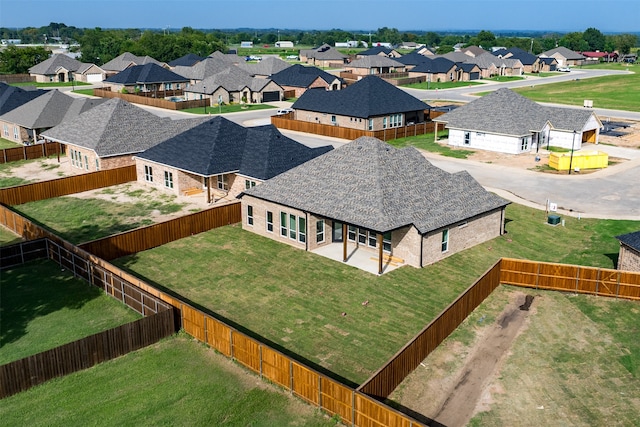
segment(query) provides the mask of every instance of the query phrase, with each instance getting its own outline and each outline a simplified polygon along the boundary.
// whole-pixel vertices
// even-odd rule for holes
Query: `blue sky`
[[[381,27],[396,28],[401,31],[417,30],[430,31],[455,30],[538,30],[563,32],[580,31],[592,27],[604,32],[640,32],[640,0],[473,0],[436,1],[432,0],[250,0],[125,0],[0,0],[0,27],[40,27],[55,21],[78,27],[127,28],[180,28],[184,27],[225,29],[242,27],[249,28],[313,29],[374,30]]]

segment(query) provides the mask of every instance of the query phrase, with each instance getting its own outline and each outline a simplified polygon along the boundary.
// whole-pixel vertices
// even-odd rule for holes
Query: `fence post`
[[[616,301],[619,297],[619,294],[621,275],[620,271],[617,272],[617,277],[616,294]]]
[[[540,263],[537,264],[536,282],[536,291],[538,288],[539,279],[540,273]]]
[[[234,358],[233,343],[233,331],[231,328],[229,331],[230,353],[231,360],[232,359]]]
[[[323,407],[322,396],[322,378],[320,375],[318,378],[318,393],[319,391],[318,400],[319,408],[321,408]]]
[[[204,337],[204,341],[208,346],[208,334],[207,321],[207,317],[203,312],[203,319]]]
[[[579,278],[580,274],[580,267],[578,266],[577,268],[575,284],[575,292],[578,293]]]
[[[20,247],[21,263],[22,264],[24,264],[25,260],[24,262],[24,253],[23,246],[24,246],[22,242],[19,246]]]
[[[595,295],[596,296],[598,296],[599,286],[600,279],[600,275],[601,271],[599,267],[597,270],[596,280]]]
[[[291,359],[289,359],[289,363],[290,365],[289,370],[290,378],[290,382],[289,387],[290,385],[290,391],[292,395],[294,392],[294,386],[293,367],[293,363]]]
[[[352,419],[351,421],[352,425],[355,425],[356,415],[356,392],[352,390]]]
[[[263,345],[259,344],[259,364],[260,376],[262,379],[263,375],[263,367],[262,350],[262,346]]]

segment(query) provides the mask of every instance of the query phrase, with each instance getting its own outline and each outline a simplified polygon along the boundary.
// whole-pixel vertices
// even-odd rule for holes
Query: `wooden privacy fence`
[[[160,246],[173,241],[222,226],[241,222],[241,206],[239,201],[232,203],[218,206],[177,218],[114,235],[82,244],[78,247],[106,260],[110,260]]]
[[[379,399],[386,399],[401,382],[446,338],[467,318],[469,314],[500,285],[500,261],[498,261],[479,279],[465,291],[453,302],[441,312],[439,316],[430,323],[400,350],[382,367],[358,388],[358,391]]]
[[[93,172],[84,174],[28,184],[7,188],[0,189],[0,203],[8,205],[15,205],[82,192],[130,182],[136,180],[136,169],[134,165],[117,168]]]
[[[40,144],[28,145],[20,147],[2,149],[2,153],[0,156],[0,163],[6,163],[24,160],[39,159],[37,158],[47,157],[51,155],[62,153],[62,145],[56,142],[48,142]]]
[[[102,89],[94,89],[93,91],[95,96],[107,98],[119,98],[127,101],[133,103],[145,105],[172,110],[180,110],[208,106],[211,102],[209,98],[194,100],[173,102],[162,98],[157,98],[133,94],[125,94]]]
[[[33,260],[46,258],[48,251],[47,243],[46,239],[42,238],[40,239],[27,241],[7,246],[0,246],[0,269],[8,269],[25,263]]]
[[[29,74],[0,74],[0,81],[8,84],[17,83],[34,82],[36,81],[36,77]]]
[[[552,290],[634,300],[640,300],[640,273],[608,269],[571,265],[540,262],[503,258],[501,262],[500,275],[500,283],[544,290]]]
[[[173,310],[167,309],[158,313],[118,327],[92,335],[76,341],[0,366],[0,399],[20,392],[54,378],[64,376],[80,370],[86,369],[100,363],[153,344],[175,332],[173,314]]]
[[[370,131],[330,125],[308,122],[298,120],[288,119],[281,116],[271,116],[271,123],[278,128],[344,139],[353,140],[363,136],[374,137],[384,141],[411,136],[415,136],[434,132],[435,126],[433,122],[427,122],[419,123],[402,127],[392,128],[376,131]]]

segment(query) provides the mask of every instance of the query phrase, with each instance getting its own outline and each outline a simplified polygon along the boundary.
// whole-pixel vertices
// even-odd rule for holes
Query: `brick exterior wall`
[[[449,227],[449,240],[447,252],[442,252],[442,229],[428,234],[422,237],[414,226],[407,226],[392,232],[391,243],[392,248],[391,255],[403,259],[406,264],[416,267],[420,267],[420,254],[422,249],[422,266],[431,264],[463,250],[492,239],[504,233],[503,220],[503,209],[498,210],[482,215]],[[316,243],[317,221],[323,217],[286,207],[246,195],[242,199],[242,228],[255,233],[298,248],[312,251],[321,246],[331,243],[333,220],[325,219],[325,233],[324,242]],[[306,243],[302,243],[287,236],[280,236],[280,211],[306,218]],[[273,232],[268,231],[266,221],[267,211],[273,212]],[[247,221],[248,205],[253,208],[253,225],[249,225]],[[366,245],[359,245],[361,249],[369,250],[373,255],[377,255],[379,249],[370,247]],[[350,240],[349,245],[355,245]],[[346,234],[343,238],[348,239]]]
[[[30,136],[28,130],[14,123],[4,121],[0,121],[0,137],[21,144],[25,141],[29,141]],[[17,131],[17,137],[15,136]]]
[[[640,252],[637,251],[626,245],[621,244],[619,253],[618,266],[618,270],[627,271],[635,271],[640,272]]]
[[[295,112],[295,119],[301,121],[326,125],[333,125],[346,128],[368,131],[369,130],[369,119],[337,115],[297,109]],[[381,130],[385,130],[385,117],[386,119],[386,130],[393,129],[390,125],[390,116],[381,116],[379,117],[372,117],[373,121],[373,131]],[[406,116],[402,113],[402,126],[406,126]],[[335,116],[335,122],[331,119]]]

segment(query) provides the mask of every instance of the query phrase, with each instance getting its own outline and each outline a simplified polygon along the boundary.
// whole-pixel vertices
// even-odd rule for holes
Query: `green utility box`
[[[558,215],[548,215],[548,219],[547,222],[549,225],[553,225],[555,226],[560,224],[561,220],[560,216]]]

